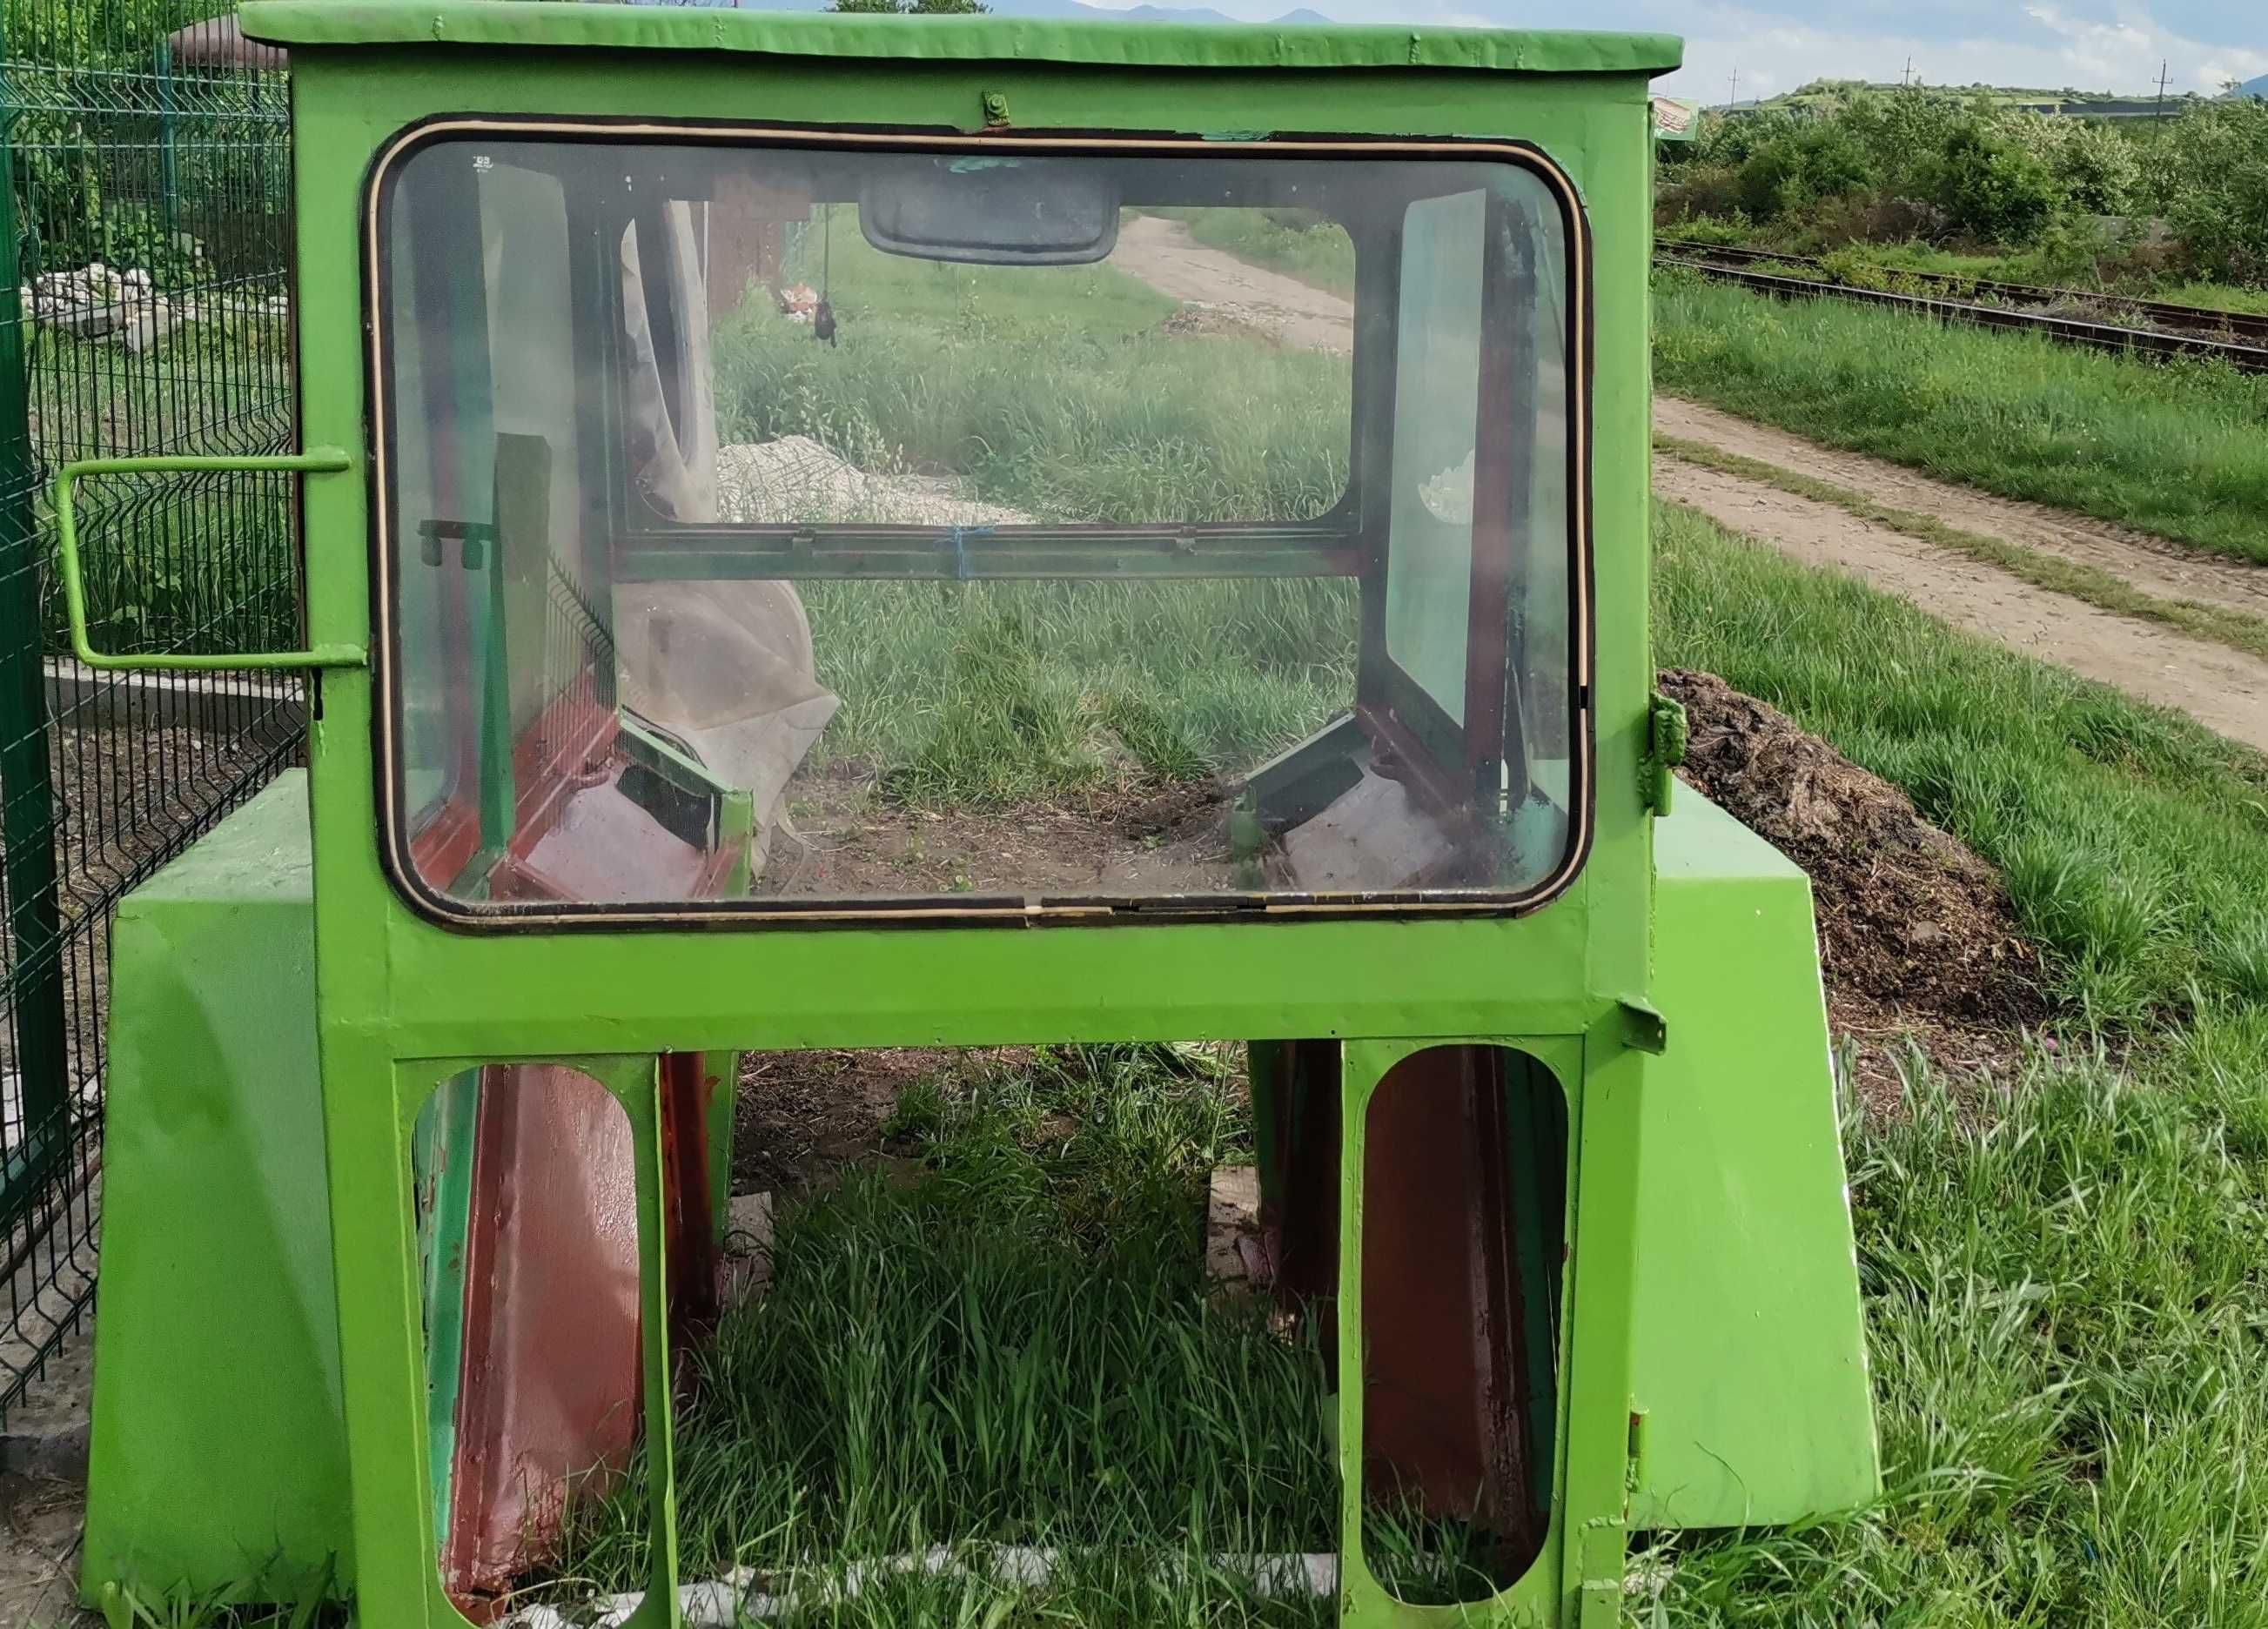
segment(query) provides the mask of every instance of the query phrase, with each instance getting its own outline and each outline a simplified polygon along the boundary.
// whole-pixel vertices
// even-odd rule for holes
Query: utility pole
[[[1738,100],[1737,94],[1738,77],[1737,66],[1735,64],[1731,74],[1731,86],[1728,107],[1736,107]]]
[[[2161,58],[2161,71],[2158,84],[2154,122],[2162,123],[2165,94],[2169,76],[2169,63]]]
[[[1911,88],[1912,74],[1912,65],[1910,55],[1906,61],[1905,66],[1902,77],[1902,88]]]

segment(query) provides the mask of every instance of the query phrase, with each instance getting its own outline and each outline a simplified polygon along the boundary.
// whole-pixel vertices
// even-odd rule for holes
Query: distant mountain
[[[2268,73],[2236,85],[2235,94],[2268,100]]]

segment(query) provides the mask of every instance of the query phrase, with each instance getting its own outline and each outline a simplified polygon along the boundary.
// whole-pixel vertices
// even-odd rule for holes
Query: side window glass
[[[1403,236],[1393,466],[1395,475],[1388,547],[1386,626],[1388,652],[1442,709],[1453,724],[1463,725],[1473,542],[1473,474],[1478,425],[1482,306],[1482,243],[1488,209],[1485,191],[1413,202],[1406,212]]]

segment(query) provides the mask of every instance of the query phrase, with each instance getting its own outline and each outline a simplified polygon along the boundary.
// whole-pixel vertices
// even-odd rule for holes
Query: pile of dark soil
[[[1148,331],[1153,335],[1168,337],[1227,337],[1256,341],[1273,346],[1281,346],[1280,335],[1263,323],[1240,314],[1234,307],[1207,304],[1184,304]]]
[[[1096,790],[1084,795],[995,808],[935,808],[902,804],[880,794],[871,778],[823,772],[799,777],[788,787],[795,832],[777,841],[754,892],[766,897],[868,898],[928,895],[1109,892],[1133,895],[1222,891],[1238,886],[1226,826],[1229,807],[1225,788],[1212,781]]]
[[[832,1184],[845,1167],[885,1161],[906,1151],[885,1131],[903,1090],[922,1080],[943,1080],[955,1089],[998,1071],[1018,1067],[1029,1058],[1028,1048],[914,1048],[859,1050],[836,1050],[743,1054],[736,1102],[732,1190],[736,1194],[769,1190],[794,1197]]]
[[[1953,837],[1924,820],[1903,791],[1854,763],[1768,704],[1746,696],[1711,674],[1668,669],[1658,676],[1661,690],[1686,707],[1690,737],[1683,778],[1801,867],[1811,879],[1831,1017],[1837,1031],[1886,1056],[1862,1059],[1859,1077],[1871,1102],[1897,1086],[1886,1053],[1910,1037],[1940,1066],[1995,1072],[2014,1058],[2019,1031],[2047,1016],[2037,952],[2020,933],[2012,902],[1997,871]]]

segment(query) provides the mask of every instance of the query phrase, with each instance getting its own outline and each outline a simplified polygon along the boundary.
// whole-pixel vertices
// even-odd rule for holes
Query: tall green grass
[[[1276,346],[1252,336],[1160,331],[1177,304],[1113,268],[967,268],[889,256],[867,247],[843,211],[821,253],[841,332],[831,348],[755,299],[727,321],[716,343],[718,412],[726,441],[811,435],[866,470],[950,475],[972,495],[1055,520],[1138,522],[1313,518],[1336,502],[1345,485],[1351,389],[1346,359]],[[815,582],[804,586],[822,681],[843,700],[822,753],[879,768],[887,792],[903,802],[995,806],[1077,794],[1124,781],[1129,761],[1152,780],[1188,780],[1256,763],[1323,725],[1352,693],[1356,611],[1349,582],[1301,579],[946,584]]]
[[[1339,579],[1152,584],[811,584],[805,592],[823,682],[844,699],[823,743],[828,756],[876,764],[894,798],[920,804],[996,805],[1061,797],[1125,781],[1129,760],[1152,780],[1188,780],[1247,768],[1314,732],[1345,706],[1353,689],[1356,612],[1351,586]]]
[[[1655,380],[1665,389],[1836,446],[1899,461],[2005,496],[2069,508],[2239,559],[2268,560],[2268,380],[2202,363],[2147,364],[2016,335],[1955,327],[1832,301],[1776,302],[1681,273],[1656,274],[1653,345]]]
[[[1214,1167],[1250,1159],[1248,1121],[1226,1061],[1215,1049],[1130,1047],[1050,1050],[961,1087],[925,1080],[905,1091],[888,1131],[904,1154],[895,1172],[861,1171],[784,1215],[774,1244],[772,1285],[764,1300],[731,1313],[703,1353],[695,1398],[679,1421],[676,1477],[684,1575],[714,1577],[739,1565],[807,1579],[843,1564],[970,1542],[1127,1552],[1153,1572],[1162,1557],[1310,1552],[1333,1545],[1336,1490],[1323,1443],[1323,1369],[1309,1343],[1272,1333],[1262,1304],[1208,1306],[1202,1263],[1203,1192]],[[626,1494],[584,1509],[571,1531],[566,1573],[612,1589],[637,1588],[646,1563],[643,1498]]]

